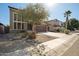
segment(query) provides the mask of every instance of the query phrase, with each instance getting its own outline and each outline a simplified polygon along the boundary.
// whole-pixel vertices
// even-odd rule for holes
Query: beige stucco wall
[[[60,22],[56,21],[50,21],[48,22],[49,30],[50,31],[55,31],[60,28],[61,25]]]
[[[14,14],[18,14],[20,12],[18,11],[22,11],[21,10],[10,7],[9,9],[10,11],[10,31],[16,30],[27,30],[27,22],[21,20],[24,20],[21,18],[22,19],[18,21],[17,19],[15,22],[14,18]],[[20,23],[21,25],[21,29],[18,29],[18,26],[17,24],[16,26],[17,28],[15,30],[14,27],[14,22],[18,23],[16,24]],[[24,29],[22,29],[22,23],[24,23]],[[18,17],[19,17],[19,16],[18,15]]]

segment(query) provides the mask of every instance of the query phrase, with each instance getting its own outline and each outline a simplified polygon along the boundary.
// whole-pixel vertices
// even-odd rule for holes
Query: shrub
[[[57,29],[56,32],[60,32],[60,29]]]
[[[63,27],[62,26],[59,30],[59,32],[65,33],[64,32],[65,28]]]
[[[25,30],[21,30],[20,33],[22,33],[27,32]]]
[[[26,33],[23,33],[21,37],[24,38],[27,36],[28,36],[28,32],[24,32]]]
[[[34,32],[26,32],[22,34],[22,38],[28,37],[28,39],[35,39],[36,37],[36,33]]]
[[[34,32],[29,32],[28,35],[30,39],[35,39],[36,37],[36,33]]]
[[[65,34],[69,34],[70,30],[66,29],[64,31]]]
[[[67,29],[63,27],[62,27],[58,30],[61,32],[67,34],[69,34],[70,30]]]

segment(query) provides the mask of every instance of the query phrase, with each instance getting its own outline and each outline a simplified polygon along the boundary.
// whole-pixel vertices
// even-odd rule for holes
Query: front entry
[[[32,24],[28,23],[27,26],[27,30],[30,30],[31,32],[32,28]]]

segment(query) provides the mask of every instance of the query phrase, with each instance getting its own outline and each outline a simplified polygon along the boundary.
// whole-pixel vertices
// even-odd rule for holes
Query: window
[[[15,14],[14,12],[14,20],[16,21],[18,18],[18,14]]]
[[[20,13],[18,16],[18,21],[21,21],[22,19],[22,15]]]
[[[22,23],[22,29],[24,29],[24,23]]]
[[[19,30],[20,28],[21,30],[21,23],[19,23],[17,25]]]

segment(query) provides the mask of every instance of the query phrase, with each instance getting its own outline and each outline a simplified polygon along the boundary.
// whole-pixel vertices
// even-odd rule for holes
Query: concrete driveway
[[[61,33],[50,32],[46,32],[44,33],[40,33],[45,35],[58,37],[69,36],[67,34]]]

